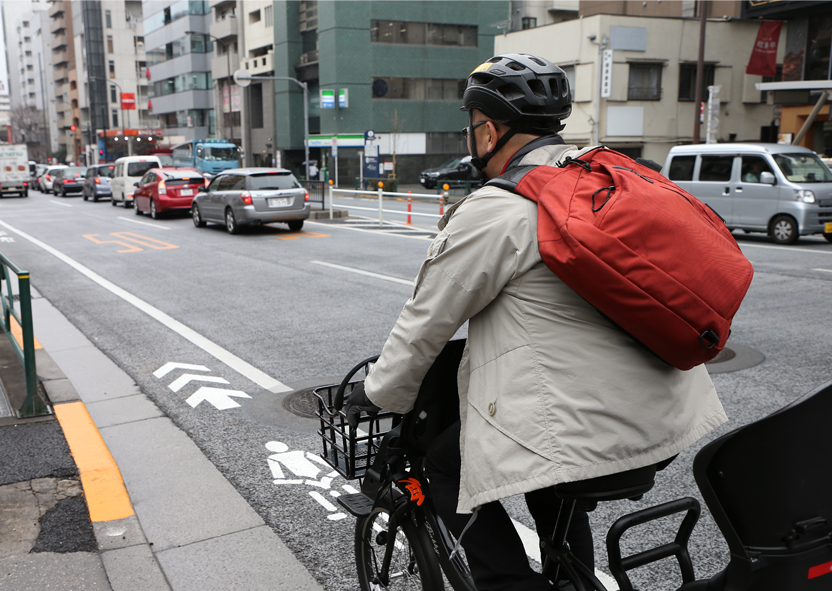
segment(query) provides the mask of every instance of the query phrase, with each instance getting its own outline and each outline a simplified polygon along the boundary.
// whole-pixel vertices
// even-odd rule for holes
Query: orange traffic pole
[[[408,191],[407,208],[408,213],[406,225],[412,225],[411,216],[411,206],[412,200],[411,195],[412,191]]]

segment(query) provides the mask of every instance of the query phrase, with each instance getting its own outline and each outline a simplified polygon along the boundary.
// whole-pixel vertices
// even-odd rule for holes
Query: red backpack
[[[538,242],[542,259],[558,277],[614,323],[674,367],[684,371],[714,358],[724,347],[729,336],[731,322],[750,285],[754,271],[722,219],[715,212],[657,172],[620,153],[602,147],[583,153],[579,159],[568,158],[558,166],[520,166],[486,184],[515,192],[538,203]]]

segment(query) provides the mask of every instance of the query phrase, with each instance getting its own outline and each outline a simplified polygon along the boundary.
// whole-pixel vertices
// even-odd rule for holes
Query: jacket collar
[[[501,173],[502,174],[514,167],[519,166],[521,161],[527,154],[536,149],[545,146],[561,144],[565,143],[563,139],[558,135],[555,134],[551,135],[543,136],[531,141],[517,151],[509,160]]]

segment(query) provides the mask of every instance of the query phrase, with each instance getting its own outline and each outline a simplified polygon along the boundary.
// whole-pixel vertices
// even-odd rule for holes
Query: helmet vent
[[[546,89],[544,85],[540,80],[535,79],[533,80],[529,80],[528,83],[529,87],[535,96],[542,98],[546,98],[547,94]],[[557,93],[552,93],[556,96],[557,96]]]
[[[516,85],[512,84],[506,84],[497,89],[498,91],[506,100],[511,101],[519,98],[523,98],[525,95]]]
[[[549,81],[552,94],[555,97],[561,96],[566,96],[568,87],[566,83],[560,84],[561,81],[557,78],[551,78]]]
[[[521,71],[526,69],[526,66],[517,62],[513,61],[506,64],[506,67],[515,71]]]
[[[534,56],[527,56],[529,60],[543,67],[547,67],[548,65],[541,60]]]

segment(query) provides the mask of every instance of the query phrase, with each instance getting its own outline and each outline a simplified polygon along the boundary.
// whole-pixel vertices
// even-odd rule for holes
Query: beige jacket
[[[458,511],[467,512],[484,503],[560,483],[591,478],[649,465],[673,456],[727,420],[704,365],[685,372],[666,365],[601,317],[598,312],[550,271],[540,257],[536,238],[537,205],[532,201],[498,188],[484,187],[449,209],[418,273],[414,289],[365,384],[367,397],[382,408],[403,413],[412,408],[420,383],[438,353],[464,322],[469,321],[467,345],[458,374],[462,428],[462,469]],[[553,164],[568,155],[576,156],[575,146],[555,145],[536,149],[523,157],[522,164]]]

